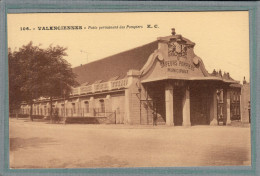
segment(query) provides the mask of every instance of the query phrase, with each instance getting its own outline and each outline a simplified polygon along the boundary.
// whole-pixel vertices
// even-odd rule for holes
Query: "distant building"
[[[246,82],[245,77],[243,83],[241,90],[241,121],[244,122],[250,122],[250,114],[249,116],[250,108],[251,108],[250,105],[250,83]]]
[[[59,109],[60,116],[73,117],[104,117],[109,118],[115,113],[115,123],[130,124],[152,124],[152,112],[156,112],[158,116],[158,124],[177,125],[214,125],[220,122],[227,124],[231,123],[231,120],[241,120],[240,109],[246,112],[244,105],[240,107],[240,95],[246,88],[240,85],[238,81],[233,80],[229,74],[224,72],[215,70],[211,73],[208,73],[201,58],[197,56],[194,52],[195,43],[175,33],[173,28],[172,35],[164,37],[160,37],[155,41],[148,44],[87,64],[72,69],[78,75],[77,79],[81,86],[74,88],[69,99],[64,100],[63,98],[55,100],[53,106]],[[35,102],[33,109],[33,114],[49,115],[50,109],[48,99],[43,99]],[[29,106],[25,104],[21,106],[25,114],[29,112]],[[241,102],[248,101],[248,98],[242,98]],[[243,118],[247,118],[242,114]]]

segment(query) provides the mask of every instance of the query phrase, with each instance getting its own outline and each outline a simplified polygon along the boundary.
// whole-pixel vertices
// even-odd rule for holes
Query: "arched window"
[[[105,104],[103,99],[100,100],[100,105],[101,113],[105,113]]]
[[[89,113],[89,102],[87,101],[85,101],[85,109],[86,113]]]

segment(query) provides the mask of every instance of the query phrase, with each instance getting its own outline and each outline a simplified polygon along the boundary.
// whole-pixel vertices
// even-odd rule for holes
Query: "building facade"
[[[187,126],[194,125],[215,125],[221,122],[224,124],[230,124],[232,120],[241,120],[240,114],[241,108],[240,104],[241,86],[238,81],[233,80],[228,73],[213,70],[210,74],[206,69],[201,58],[197,56],[194,52],[195,43],[181,36],[176,34],[174,29],[172,29],[172,35],[164,37],[160,37],[155,41],[139,47],[84,65],[72,69],[77,75],[78,82],[82,85],[73,89],[68,99],[62,98],[54,100],[53,107],[59,110],[59,115],[65,117],[114,117],[114,122],[118,124],[152,124],[153,120],[152,113],[156,113],[158,118],[157,123],[159,124]],[[48,116],[50,112],[50,105],[48,99],[38,99],[33,106],[33,114]],[[22,107],[23,113],[29,113],[29,106],[23,103]]]
[[[250,122],[250,108],[251,110],[250,103],[250,83],[245,80],[245,79],[244,77],[243,85],[241,89],[241,122]]]

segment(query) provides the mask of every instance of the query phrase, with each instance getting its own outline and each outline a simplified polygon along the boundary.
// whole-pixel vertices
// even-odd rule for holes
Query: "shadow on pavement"
[[[41,138],[37,137],[29,138],[21,138],[17,137],[15,138],[10,138],[10,151],[15,151],[19,149],[30,147],[32,147],[41,148],[43,144],[44,145],[53,145],[57,144],[57,141],[52,139],[53,138]]]
[[[235,165],[238,166],[247,165],[251,165],[251,159],[250,150],[247,149],[243,147],[238,146],[226,147],[212,146],[212,150],[209,150],[205,151],[205,155],[202,162],[209,166],[231,166]],[[211,158],[213,159],[208,159]]]

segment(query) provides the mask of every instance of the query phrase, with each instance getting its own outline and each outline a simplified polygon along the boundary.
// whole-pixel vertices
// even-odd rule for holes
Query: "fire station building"
[[[229,124],[233,120],[240,120],[240,102],[241,86],[238,81],[233,80],[228,72],[214,71],[210,74],[206,69],[201,58],[194,53],[195,43],[180,35],[176,34],[174,29],[172,29],[172,35],[164,37],[160,37],[155,41],[139,47],[93,62],[72,69],[78,75],[77,79],[81,86],[72,89],[70,98],[65,100],[64,98],[54,100],[54,106],[59,109],[60,116],[69,117],[96,117],[115,118],[115,123],[122,124],[152,124],[153,119],[152,114],[153,112],[157,113],[158,120],[158,124],[191,126],[189,125],[214,125],[221,121],[225,124]],[[33,107],[33,114],[48,115],[50,107],[48,100],[44,99],[36,101]],[[29,112],[27,104],[22,106],[24,113]]]

